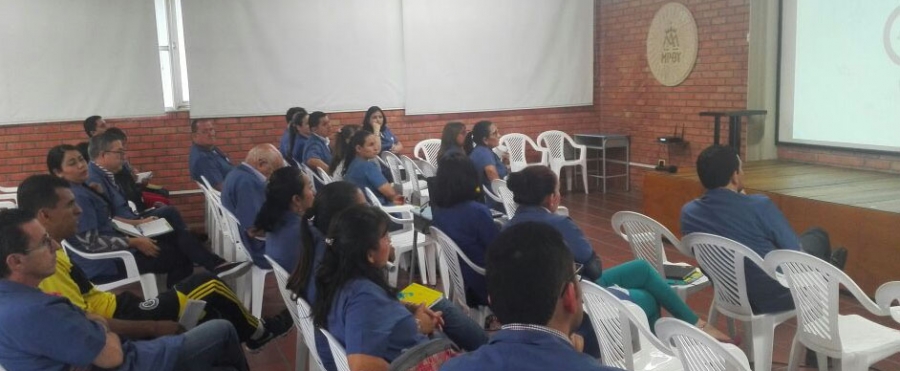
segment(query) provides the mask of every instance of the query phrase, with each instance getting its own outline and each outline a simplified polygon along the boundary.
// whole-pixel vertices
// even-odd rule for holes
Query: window
[[[183,51],[184,39],[181,6],[181,0],[155,0],[159,53],[164,103],[167,111],[187,109],[189,105],[189,94],[186,63],[186,58]]]

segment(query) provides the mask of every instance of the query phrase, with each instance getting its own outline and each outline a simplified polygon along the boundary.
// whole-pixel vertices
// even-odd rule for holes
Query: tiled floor
[[[640,192],[612,192],[605,195],[598,193],[587,195],[576,193],[564,195],[562,204],[569,208],[571,216],[586,233],[603,262],[604,267],[610,267],[633,259],[632,253],[625,242],[611,230],[610,221],[612,214],[621,210],[641,211],[641,199]],[[294,370],[295,329],[287,335],[275,341],[257,354],[248,354],[252,370],[281,371]],[[786,370],[792,337],[796,329],[796,321],[790,320],[776,328],[772,370]],[[900,329],[900,325],[889,319],[874,317],[853,298],[845,295],[841,300],[842,314],[859,314],[887,326]],[[264,300],[264,315],[276,314],[285,307],[277,291],[274,278],[269,275]],[[688,303],[701,317],[706,318],[712,297],[712,288],[690,296]],[[872,368],[884,371],[900,370],[900,355],[895,355],[876,364]],[[684,260],[676,250],[670,249],[666,255],[673,260]],[[723,318],[717,326],[724,331],[726,327]],[[813,370],[813,368],[801,368],[801,370]]]

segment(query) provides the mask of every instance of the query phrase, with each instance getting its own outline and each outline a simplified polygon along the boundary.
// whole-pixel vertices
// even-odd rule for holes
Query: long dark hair
[[[332,173],[343,160],[344,156],[344,152],[349,145],[350,140],[355,133],[361,129],[360,125],[350,124],[343,126],[338,132],[337,139],[332,147],[334,154],[332,158],[332,162],[330,165],[330,169]]]
[[[344,210],[358,203],[359,187],[349,182],[338,181],[330,183],[319,189],[315,197],[313,206],[305,212],[300,225],[302,246],[304,246],[298,263],[288,281],[286,287],[299,297],[306,298],[306,289],[311,272],[315,269],[314,264],[314,252],[317,242],[314,237],[312,228],[327,232],[329,228],[332,218]]]
[[[507,179],[507,186],[513,193],[515,202],[522,205],[536,206],[541,205],[544,199],[555,192],[558,180],[557,176],[549,167],[541,165],[532,165],[518,172],[510,173]]]
[[[431,192],[431,202],[436,206],[444,208],[448,208],[460,203],[471,200],[476,200],[481,197],[479,176],[474,164],[467,156],[461,153],[452,153],[447,156],[439,159],[436,176],[433,182],[429,182],[430,187],[435,187]]]
[[[466,136],[465,145],[465,149],[467,154],[471,153],[477,145],[485,145],[485,139],[490,136],[490,126],[494,124],[488,120],[484,120],[476,123],[469,134]]]
[[[379,248],[380,239],[386,234],[389,220],[386,214],[376,207],[365,205],[355,205],[341,212],[333,222],[329,229],[323,261],[316,273],[316,285],[317,297],[312,309],[314,324],[322,328],[328,328],[328,316],[334,303],[335,298],[339,295],[345,284],[354,279],[360,278],[367,279],[383,289],[391,298],[396,298],[396,289],[389,286],[383,270],[371,264],[368,260],[368,253]]]
[[[442,158],[446,152],[455,146],[458,146],[456,139],[460,133],[465,131],[465,124],[461,122],[449,122],[443,127],[440,148],[438,152],[438,159]]]
[[[343,164],[342,175],[346,175],[350,165],[356,156],[356,147],[364,145],[367,138],[374,135],[372,132],[362,129],[353,134],[344,149],[343,154]]]
[[[291,166],[293,166],[296,160],[293,157],[296,137],[299,133],[297,128],[303,123],[303,119],[307,116],[307,112],[304,108],[298,107],[293,107],[294,112],[289,122],[288,131],[289,129],[289,148],[285,156]]]
[[[383,119],[381,129],[383,130],[388,128],[387,116],[384,113],[382,109],[377,106],[371,106],[367,111],[363,119],[362,124],[362,129],[369,131],[374,133],[374,129],[370,122],[371,116],[376,112],[381,112]]]
[[[304,194],[304,190],[309,180],[305,178],[300,170],[294,167],[287,166],[279,169],[273,172],[266,186],[265,192],[266,198],[257,215],[254,222],[254,227],[259,230],[266,232],[271,232],[277,229],[283,222],[283,216],[285,212],[289,210],[293,196],[298,195],[302,198]]]

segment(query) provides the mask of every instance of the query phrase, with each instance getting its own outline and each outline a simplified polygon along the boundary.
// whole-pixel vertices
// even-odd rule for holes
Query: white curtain
[[[137,0],[88,0],[70,1],[48,0],[0,0],[0,115],[0,125],[37,122],[79,120],[95,114],[107,117],[131,117],[159,115],[164,113],[154,7],[153,1]]]
[[[592,105],[593,81],[593,0],[403,0],[403,29],[406,70],[406,113],[411,114],[480,111],[587,105]]]
[[[291,106],[301,106],[310,111],[319,110],[327,112],[364,110],[375,104],[385,109],[403,107],[404,97],[402,38],[400,0],[273,0],[259,1],[237,0],[192,0],[183,2],[183,11],[192,117],[248,116],[282,114]]]

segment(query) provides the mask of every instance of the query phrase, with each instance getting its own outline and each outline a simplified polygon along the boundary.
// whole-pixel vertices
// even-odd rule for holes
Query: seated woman
[[[265,254],[272,258],[282,267],[290,268],[295,266],[299,260],[302,247],[307,245],[300,245],[300,217],[313,203],[314,192],[312,186],[312,181],[298,169],[294,167],[287,166],[274,171],[270,177],[265,190],[266,198],[255,219],[252,234],[260,235],[264,234],[266,239]]]
[[[75,200],[82,211],[78,218],[77,235],[66,240],[75,248],[91,253],[127,250],[132,251],[140,273],[167,273],[167,288],[191,275],[193,271],[193,264],[184,252],[168,244],[160,243],[146,237],[130,237],[116,230],[112,222],[112,209],[109,199],[101,192],[102,188],[97,185],[88,185],[88,168],[87,163],[75,146],[63,144],[51,148],[47,155],[47,165],[50,173],[66,180],[72,185],[71,189],[75,196]],[[124,273],[113,259],[89,260],[73,255],[72,259],[85,271],[87,278],[96,283],[108,282],[121,278]]]
[[[326,172],[330,172],[329,164],[332,159],[331,149],[329,145],[331,133],[330,119],[326,114],[320,111],[317,111],[310,114],[307,123],[312,134],[304,145],[303,151],[302,162],[304,164],[314,171],[319,168],[323,169]]]
[[[355,205],[366,205],[367,203],[363,194],[357,186],[348,182],[338,181],[327,184],[316,193],[312,206],[306,210],[298,225],[296,244],[300,246],[312,246],[312,249],[299,249],[296,264],[281,266],[292,273],[286,285],[296,296],[303,299],[311,305],[315,302],[316,295],[315,288],[315,273],[324,256],[325,246],[324,236],[328,231],[332,219],[345,209]]]
[[[489,121],[481,121],[476,123],[472,130],[466,137],[465,146],[467,153],[474,164],[479,174],[481,186],[485,189],[491,189],[491,182],[496,179],[502,179],[507,176],[508,170],[506,166],[496,154],[491,150],[499,144],[500,133],[497,126]],[[485,199],[486,204],[492,208],[499,210],[503,210],[503,205],[487,197]]]
[[[604,287],[617,286],[627,289],[632,300],[646,312],[651,329],[660,315],[658,308],[659,304],[674,317],[695,325],[720,341],[731,341],[730,338],[698,317],[677,295],[651,265],[643,260],[634,260],[603,271],[598,257],[580,228],[568,217],[555,214],[560,202],[559,184],[558,177],[547,166],[530,166],[521,171],[510,174],[506,184],[514,194],[514,199],[519,205],[515,215],[505,226],[511,226],[522,222],[531,221],[547,223],[559,231],[572,251],[575,261],[584,265],[583,276]]]
[[[344,152],[344,172],[342,176],[343,180],[351,182],[362,188],[368,188],[377,196],[382,205],[404,204],[403,196],[395,191],[392,183],[387,180],[379,169],[379,165],[371,160],[378,156],[379,151],[377,137],[372,133],[365,130],[360,130],[353,135]]]
[[[357,205],[345,210],[333,221],[326,239],[325,255],[316,275],[316,300],[312,307],[312,315],[315,325],[329,331],[345,348],[351,370],[379,371],[388,369],[389,364],[404,351],[428,340],[443,324],[443,334],[466,350],[473,350],[488,342],[485,332],[449,300],[441,299],[430,308],[423,306],[408,306],[397,300],[397,290],[388,285],[384,272],[391,250],[391,241],[387,231],[389,221],[386,214],[371,206]],[[316,347],[327,370],[335,369],[328,347]]]
[[[485,268],[485,252],[488,246],[499,233],[498,229],[487,206],[480,202],[481,195],[478,175],[472,162],[461,152],[447,154],[440,158],[436,176],[432,183],[433,187],[430,194],[433,207],[433,225],[448,235],[460,248],[471,261],[480,267]],[[467,304],[471,306],[488,305],[485,277],[471,269],[466,263],[459,260],[465,285]]]
[[[465,125],[461,122],[449,122],[444,127],[442,132],[440,148],[437,156],[438,160],[442,159],[452,153],[460,153],[465,154],[463,148],[465,144],[467,133]]]
[[[404,148],[400,142],[387,126],[387,118],[379,107],[373,105],[367,111],[362,122],[362,129],[370,132],[376,135],[380,147],[379,156],[386,151],[397,154]],[[392,176],[390,169],[386,166],[382,164],[380,167],[383,175],[390,181],[395,181]]]
[[[338,131],[336,140],[333,146],[333,156],[330,164],[331,172],[330,174],[333,180],[342,180],[344,166],[343,165],[344,154],[349,145],[350,140],[355,133],[360,130],[360,125],[351,124],[349,125],[345,125]]]
[[[308,124],[309,115],[305,109],[300,107],[291,107],[287,112],[285,117],[288,124],[279,142],[279,150],[290,166],[295,166],[295,163],[301,163],[304,147],[309,138],[310,132]]]

